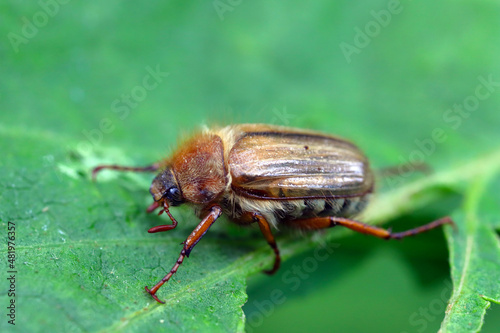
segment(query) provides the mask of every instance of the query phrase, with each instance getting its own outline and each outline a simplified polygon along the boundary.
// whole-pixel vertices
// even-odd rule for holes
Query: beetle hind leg
[[[424,225],[406,231],[394,233],[389,230],[370,225],[357,221],[341,217],[328,216],[330,217],[316,217],[305,219],[300,219],[289,222],[288,225],[294,228],[309,230],[315,230],[334,227],[338,225],[343,226],[360,233],[366,234],[385,239],[401,239],[408,236],[412,236],[438,227],[447,224],[454,225],[453,221],[448,217],[444,217]]]

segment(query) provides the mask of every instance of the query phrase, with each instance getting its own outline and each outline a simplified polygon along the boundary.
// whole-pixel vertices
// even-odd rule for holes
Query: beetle
[[[168,274],[153,287],[144,289],[157,301],[164,304],[156,295],[159,288],[169,280],[196,245],[220,216],[224,214],[236,223],[243,225],[257,223],[263,235],[274,252],[274,263],[272,268],[263,272],[274,274],[280,267],[280,253],[271,229],[280,226],[308,230],[315,230],[343,226],[358,232],[385,239],[398,239],[424,232],[445,224],[454,224],[448,216],[413,229],[396,233],[352,219],[365,208],[374,189],[374,176],[367,159],[357,146],[344,139],[316,132],[279,126],[259,124],[240,124],[220,128],[204,129],[179,146],[169,158],[145,167],[130,167],[114,165],[101,165],[94,168],[92,174],[94,179],[99,171],[106,169],[122,171],[151,172],[161,170],[151,184],[150,191],[154,201],[147,209],[148,213],[160,208],[159,214],[166,213],[173,224],[153,227],[147,231],[153,233],[171,230],[178,225],[168,208],[186,203],[193,207],[201,221],[184,242],[180,255]]]

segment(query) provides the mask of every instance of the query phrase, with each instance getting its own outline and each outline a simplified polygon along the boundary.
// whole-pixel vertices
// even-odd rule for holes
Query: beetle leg
[[[414,173],[419,172],[425,175],[428,175],[432,173],[432,169],[427,163],[421,162],[423,163],[407,163],[400,165],[388,167],[385,167],[381,169],[376,171],[377,174],[382,177],[388,177],[401,176],[410,173]]]
[[[179,257],[174,265],[171,269],[169,273],[158,282],[154,287],[150,289],[146,286],[145,290],[157,301],[164,304],[165,302],[158,299],[156,293],[161,286],[168,281],[171,277],[177,270],[182,263],[185,257],[189,255],[191,251],[194,247],[217,219],[222,213],[222,208],[218,206],[213,206],[208,214],[198,225],[189,236],[183,243],[184,245]]]
[[[272,269],[268,270],[264,270],[264,273],[271,275],[275,273],[279,269],[281,261],[280,253],[269,225],[268,221],[259,213],[252,213],[252,219],[257,222],[259,226],[262,233],[273,250],[275,254],[275,260]]]
[[[300,219],[288,222],[288,225],[296,228],[313,230],[333,227],[339,225],[343,226],[360,233],[366,234],[385,239],[400,239],[408,236],[412,236],[438,227],[445,224],[455,225],[454,224],[450,217],[444,217],[424,225],[406,231],[394,233],[388,230],[353,220],[341,217],[316,217],[305,219]]]
[[[100,165],[94,168],[92,172],[92,179],[95,180],[98,172],[99,172],[104,169],[110,169],[120,171],[144,172],[152,172],[156,171],[161,167],[161,163],[155,163],[153,164],[148,166],[142,167],[131,167],[115,165]]]

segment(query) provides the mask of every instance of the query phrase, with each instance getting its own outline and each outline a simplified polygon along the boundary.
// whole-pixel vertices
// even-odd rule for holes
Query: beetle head
[[[176,180],[171,168],[167,168],[160,173],[156,177],[151,184],[150,191],[156,203],[162,204],[166,204],[168,208],[168,206],[176,206],[181,204],[185,201],[181,190]]]

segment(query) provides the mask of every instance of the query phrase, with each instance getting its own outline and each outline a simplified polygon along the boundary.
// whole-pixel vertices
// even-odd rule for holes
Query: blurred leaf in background
[[[5,245],[9,220],[16,225],[16,326],[8,324],[7,245],[0,250],[2,266],[0,304],[2,308],[1,332],[196,331],[355,331],[394,332],[477,331],[482,327],[483,332],[495,332],[500,324],[498,279],[499,271],[499,197],[498,156],[500,137],[500,35],[498,31],[500,4],[489,1],[336,1],[216,1],[201,3],[153,1],[145,3],[46,0],[37,2],[5,2],[0,5],[0,224]],[[255,274],[271,263],[272,255],[257,229],[243,229],[222,221],[212,228],[172,280],[160,292],[167,305],[156,305],[142,288],[159,280],[176,260],[182,242],[198,222],[188,207],[171,210],[180,222],[178,229],[152,236],[146,230],[166,220],[143,212],[152,200],[147,190],[153,175],[102,173],[96,183],[90,181],[90,169],[99,164],[145,165],[167,156],[178,140],[202,125],[260,122],[314,129],[347,137],[364,149],[375,168],[422,161],[433,167],[434,176],[413,175],[382,180],[377,187],[381,193],[366,214],[366,222],[387,223],[399,231],[451,213],[459,229],[434,232],[400,242],[387,242],[335,229],[310,235],[277,233],[277,241],[287,259],[278,275],[271,277]]]

